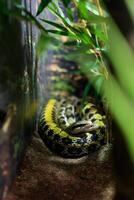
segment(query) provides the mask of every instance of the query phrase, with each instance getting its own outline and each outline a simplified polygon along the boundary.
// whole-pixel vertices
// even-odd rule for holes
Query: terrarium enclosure
[[[124,200],[122,199],[132,200],[134,196],[134,125],[133,121],[134,117],[133,102],[134,94],[133,90],[134,86],[133,75],[134,68],[133,43],[134,38],[133,27],[133,2],[122,0],[103,0],[45,0],[35,1],[21,0],[0,0],[0,199],[19,199],[23,200],[38,199],[83,199]]]

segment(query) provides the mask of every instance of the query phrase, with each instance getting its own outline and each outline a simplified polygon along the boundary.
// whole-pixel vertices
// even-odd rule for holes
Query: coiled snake
[[[91,102],[84,102],[84,103],[77,98],[71,97],[73,98],[67,98],[59,101],[55,99],[50,99],[44,107],[40,117],[38,131],[43,141],[50,150],[63,157],[70,158],[76,158],[84,156],[99,149],[100,146],[104,144],[105,138],[105,116],[101,115],[95,105]]]

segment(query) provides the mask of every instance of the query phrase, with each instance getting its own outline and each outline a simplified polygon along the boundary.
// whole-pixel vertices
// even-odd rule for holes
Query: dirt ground
[[[51,199],[60,200],[112,200],[115,191],[115,187],[114,178],[112,173],[111,160],[111,146],[107,146],[103,147],[100,151],[92,154],[86,157],[79,159],[66,159],[58,157],[53,154],[45,147],[40,138],[34,137],[30,146],[27,151],[25,158],[22,164],[21,169],[10,191],[7,196],[6,200],[53,200]]]

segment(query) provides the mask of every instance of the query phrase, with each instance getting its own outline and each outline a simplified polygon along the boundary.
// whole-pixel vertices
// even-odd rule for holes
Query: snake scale
[[[70,158],[78,158],[86,155],[99,149],[101,145],[105,144],[105,132],[106,128],[105,123],[105,116],[101,114],[96,107],[94,103],[87,101],[83,103],[77,98],[67,98],[62,100],[50,99],[44,107],[40,117],[38,129],[39,134],[46,146],[53,152],[63,157]]]

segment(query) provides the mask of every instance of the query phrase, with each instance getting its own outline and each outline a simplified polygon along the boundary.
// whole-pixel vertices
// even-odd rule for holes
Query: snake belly
[[[104,144],[105,132],[105,124],[103,119],[104,117],[100,114],[99,114],[97,109],[96,109],[94,104],[88,102],[80,111],[80,106],[77,105],[73,106],[74,100],[69,103],[65,103],[68,101],[58,101],[55,99],[50,99],[47,104],[43,108],[39,122],[38,131],[40,136],[47,147],[53,152],[63,157],[70,158],[78,158],[87,155],[91,152],[93,152],[100,148],[101,145]],[[78,134],[79,135],[71,134],[73,124],[76,124],[75,128],[82,130],[83,130],[84,127],[79,127],[79,122],[77,125],[77,121],[80,121],[81,119],[85,121],[83,122],[89,121],[96,128],[90,131],[90,129],[85,132]]]

